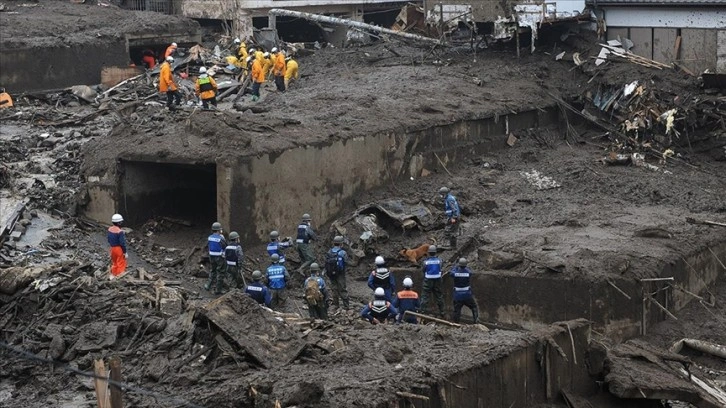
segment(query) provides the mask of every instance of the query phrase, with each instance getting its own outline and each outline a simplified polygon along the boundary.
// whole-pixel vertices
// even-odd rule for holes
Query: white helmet
[[[234,43],[239,44],[241,43],[241,40],[238,38],[237,37],[234,41]]]
[[[245,62],[249,62],[253,57],[254,56],[248,56],[245,60]]]
[[[166,61],[171,63],[174,62],[174,58],[172,56],[168,56],[167,58],[166,56]]]
[[[199,73],[202,74],[208,73],[207,72],[207,71],[206,67],[202,67],[199,69]]]
[[[255,48],[251,48],[250,47],[249,52],[252,53],[256,52],[256,49]]]
[[[383,288],[379,287],[375,289],[374,294],[377,297],[381,297],[385,296],[385,292]]]
[[[171,46],[176,47],[177,47],[177,43],[173,42],[171,45]]]
[[[403,280],[403,286],[406,288],[410,288],[413,286],[413,282],[411,278],[407,277]]]
[[[116,223],[123,222],[123,218],[121,214],[113,214],[111,218],[111,222],[114,223]]]
[[[375,259],[375,264],[378,265],[384,265],[385,263],[385,261],[383,257],[381,256],[377,256]]]
[[[273,47],[271,51],[273,53],[274,53],[278,52],[278,48],[277,47]]]

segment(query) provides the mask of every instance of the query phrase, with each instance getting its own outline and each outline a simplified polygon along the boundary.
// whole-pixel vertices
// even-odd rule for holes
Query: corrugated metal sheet
[[[704,6],[713,7],[717,6],[721,7],[726,6],[726,0],[586,0],[587,5],[594,6],[606,6],[610,5],[625,6],[670,6]]]

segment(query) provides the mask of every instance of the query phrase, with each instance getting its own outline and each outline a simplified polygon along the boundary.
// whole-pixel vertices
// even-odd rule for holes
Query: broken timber
[[[417,317],[421,319],[432,321],[434,322],[443,324],[454,327],[461,327],[461,325],[456,323],[449,322],[449,321],[430,316],[410,311],[405,311],[404,314],[404,318],[406,314]]]
[[[270,16],[280,16],[300,18],[321,23],[326,23],[336,25],[342,25],[347,27],[356,28],[371,32],[391,35],[416,41],[425,42],[441,45],[443,44],[437,39],[389,29],[356,21],[321,15],[303,12],[294,11],[282,9],[272,9],[268,12]]]

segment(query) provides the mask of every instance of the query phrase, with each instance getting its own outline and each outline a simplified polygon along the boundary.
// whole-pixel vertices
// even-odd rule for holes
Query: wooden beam
[[[97,399],[97,408],[110,408],[110,396],[108,392],[108,383],[106,379],[108,378],[105,366],[103,359],[94,360],[94,372],[95,376],[94,381],[94,386]]]
[[[444,324],[453,327],[461,327],[461,325],[456,323],[450,322],[449,321],[430,316],[410,311],[405,311],[404,314],[404,318],[406,314],[417,317],[426,320],[432,321],[438,323]]]
[[[119,384],[122,380],[121,371],[121,362],[119,357],[115,356],[110,359],[109,363],[110,369],[110,379]],[[110,386],[110,408],[123,408],[122,394],[122,390],[118,385],[112,384]]]

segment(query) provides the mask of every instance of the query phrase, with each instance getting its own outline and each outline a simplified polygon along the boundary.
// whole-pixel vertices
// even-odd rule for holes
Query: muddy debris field
[[[512,44],[434,47],[389,38],[347,48],[294,46],[302,75],[285,93],[275,92],[273,83],[263,84],[260,102],[253,102],[240,79],[215,110],[203,111],[194,104],[192,79],[179,79],[188,102],[172,113],[155,87],[159,70],[146,72],[114,88],[94,86],[13,95],[15,107],[0,110],[0,407],[111,407],[117,397],[128,407],[528,407],[724,407],[726,398],[726,90],[704,88],[698,77],[677,68],[645,66],[624,58],[593,64],[602,46],[593,33],[573,30],[567,38],[517,56]],[[331,304],[328,319],[309,319],[300,255],[294,247],[285,251],[290,276],[287,303],[269,310],[239,289],[228,287],[219,295],[204,289],[211,268],[206,242],[214,217],[157,214],[124,226],[128,245],[128,275],[111,281],[106,231],[117,208],[107,202],[108,220],[88,217],[100,204],[87,185],[117,171],[122,157],[213,163],[307,147],[321,149],[332,143],[386,133],[399,134],[472,120],[496,118],[527,112],[554,120],[492,137],[497,148],[462,147],[449,161],[447,146],[427,146],[420,177],[394,177],[345,201],[333,219],[312,221],[319,238],[310,245],[321,266],[335,236],[342,235],[350,263],[346,272],[351,308]],[[385,258],[399,289],[407,275],[421,294],[424,275],[420,260],[413,264],[400,251],[435,244],[446,273],[464,256],[473,272],[472,289],[479,306],[478,323],[466,307],[460,323],[453,323],[452,279],[444,278],[445,314],[439,319],[422,318],[418,324],[371,324],[359,314],[374,297],[367,282],[377,255]],[[174,68],[195,77],[201,59],[227,79],[226,62],[212,50],[229,46],[229,37],[203,43]],[[242,277],[250,284],[253,272],[270,266],[265,241],[243,242]],[[445,239],[444,201],[437,193],[445,185],[462,205],[456,248]],[[297,220],[280,226],[276,218],[266,226],[295,241]],[[545,377],[542,387],[506,391],[508,385]],[[484,396],[479,390],[498,380],[503,394]],[[549,375],[558,366],[574,368],[561,378]],[[310,213],[330,202],[321,194],[319,202],[309,203]],[[295,200],[283,191],[274,191],[275,200]],[[345,160],[329,160],[346,172]],[[223,226],[225,234],[243,226]]]

